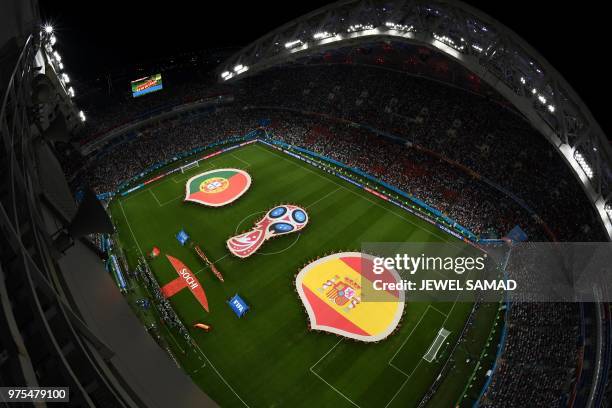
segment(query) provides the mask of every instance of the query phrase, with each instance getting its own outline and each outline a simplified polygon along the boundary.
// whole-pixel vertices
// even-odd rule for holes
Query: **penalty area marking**
[[[392,367],[404,375],[409,379],[412,373],[410,375],[393,364],[393,361],[401,351],[405,345],[414,333],[419,325],[420,325],[426,314],[428,313],[429,309],[433,310],[445,316],[442,312],[435,308],[430,305],[428,305],[425,309],[416,323],[408,335],[401,344],[393,355],[388,361],[388,365]]]
[[[206,172],[215,169],[216,165],[211,163],[217,159],[225,158],[223,155],[218,155],[212,158],[207,159],[207,167],[203,166],[204,167],[196,167],[187,170],[187,172],[181,174],[181,176],[176,175],[171,178],[174,183],[178,184],[185,181],[190,178],[184,176],[190,174],[193,169],[198,169],[203,172]],[[251,166],[251,164],[245,160],[237,156],[233,152],[228,155],[241,162],[245,164],[245,168],[241,170],[243,170]]]
[[[218,376],[226,385],[232,392],[242,403],[245,407],[250,408],[249,406],[240,396],[227,381],[216,368],[212,363],[211,361],[202,350],[196,341],[194,344],[199,353],[203,356],[208,363],[212,369]]]
[[[327,385],[342,397],[356,407],[361,408],[361,407],[344,394],[314,371],[314,367],[317,365],[335,349],[344,339],[341,339],[329,350],[313,365],[309,369],[310,372],[316,376]]]
[[[250,167],[251,165],[252,164],[246,161],[247,160],[242,159],[234,154],[235,153],[229,153],[231,154],[229,155],[238,160],[246,165],[246,167]]]

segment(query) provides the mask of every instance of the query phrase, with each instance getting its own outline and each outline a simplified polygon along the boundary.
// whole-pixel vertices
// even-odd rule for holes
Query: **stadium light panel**
[[[370,30],[374,28],[372,24],[356,24],[354,25],[350,25],[347,30],[348,33],[352,33],[353,32]]]
[[[539,94],[538,99],[542,104],[546,104],[546,100],[547,101],[545,97],[546,96],[540,95]]]
[[[245,67],[241,64],[236,65],[233,69],[236,72],[240,71]]]
[[[577,162],[583,170],[589,179],[592,179],[594,174],[593,170],[584,157],[580,152],[576,151],[575,155],[574,156]]]
[[[453,39],[445,35],[439,35],[435,33],[431,33],[434,38],[434,39],[448,46],[457,50],[461,51],[465,48],[464,45],[457,45]]]
[[[612,220],[612,204],[608,203],[609,204],[606,204],[604,209],[609,218]]]
[[[55,35],[52,35],[50,38],[50,43],[52,46],[56,44],[55,43],[57,42],[57,39]]]
[[[243,65],[236,66],[241,68],[237,69],[237,71],[235,67],[235,71],[236,75],[242,74],[242,73],[247,71],[249,68],[250,67]]]
[[[86,117],[83,111],[81,111],[83,110],[79,111],[79,116],[82,122],[85,122],[86,121]]]
[[[550,113],[554,113],[555,111],[555,106],[553,105],[548,105],[548,109]]]
[[[64,69],[64,67],[63,63],[60,62],[58,65],[59,69],[62,70]]]
[[[386,21],[385,26],[391,30],[402,31],[411,31],[413,30],[413,26],[408,26],[406,25],[389,22],[387,22]]]
[[[337,34],[333,33],[330,33],[326,31],[322,32],[318,32],[313,35],[313,39],[318,40],[326,39],[327,38],[333,37]]]
[[[54,29],[53,29],[52,25],[48,24],[44,26],[44,29],[45,33],[49,34],[53,33]]]
[[[232,74],[228,71],[225,71],[221,73],[221,77],[225,79],[226,78]]]
[[[65,73],[63,73],[62,76],[62,78],[65,83],[69,83],[70,81],[70,80],[69,76]]]
[[[75,92],[73,87],[70,87],[68,90],[68,94],[72,97],[76,96],[75,95]]]
[[[289,49],[295,47],[295,46],[303,44],[303,43],[300,39],[296,40],[285,43],[285,48]]]
[[[53,55],[58,62],[61,62],[61,57],[57,51],[55,51],[54,50]]]

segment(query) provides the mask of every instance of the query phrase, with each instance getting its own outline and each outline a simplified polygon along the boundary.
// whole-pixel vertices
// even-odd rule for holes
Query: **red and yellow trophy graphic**
[[[375,279],[387,283],[396,283],[401,281],[399,274],[394,269],[385,269],[380,275],[373,272],[373,256],[356,252],[343,252],[323,257],[305,266],[296,276],[296,288],[308,314],[311,329],[326,331],[364,342],[380,341],[390,335],[396,328],[402,316],[404,308],[404,292],[395,290],[377,292],[375,298],[365,301],[362,297],[364,287],[368,284],[370,292]]]
[[[252,230],[236,236],[229,238],[226,243],[228,248],[233,255],[242,258],[246,258],[256,252],[263,244],[267,240],[274,237],[299,231],[305,227],[308,222],[308,216],[305,210],[298,206],[285,204],[287,205],[280,205],[268,211],[264,217],[256,223]]]
[[[251,178],[249,174],[243,170],[230,168],[213,170],[199,174],[189,179],[186,184],[186,191],[184,201],[189,201],[212,207],[219,207],[230,203],[236,200],[246,192],[251,184]]]

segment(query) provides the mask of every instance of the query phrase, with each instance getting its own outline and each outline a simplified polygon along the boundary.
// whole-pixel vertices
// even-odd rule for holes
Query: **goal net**
[[[181,173],[184,173],[189,170],[193,168],[199,167],[199,162],[197,161],[193,161],[195,162],[192,162],[180,167],[181,171]]]
[[[443,328],[441,328],[438,333],[435,339],[426,353],[423,357],[427,362],[431,363],[435,358],[439,350],[443,344],[445,340],[451,332]]]

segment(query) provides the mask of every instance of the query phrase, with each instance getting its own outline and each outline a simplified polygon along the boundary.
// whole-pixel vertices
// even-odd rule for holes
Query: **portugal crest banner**
[[[251,185],[251,178],[249,174],[243,170],[230,168],[218,169],[199,174],[189,179],[186,184],[186,191],[184,201],[192,201],[204,205],[214,207],[219,207],[233,202],[245,193]]]

